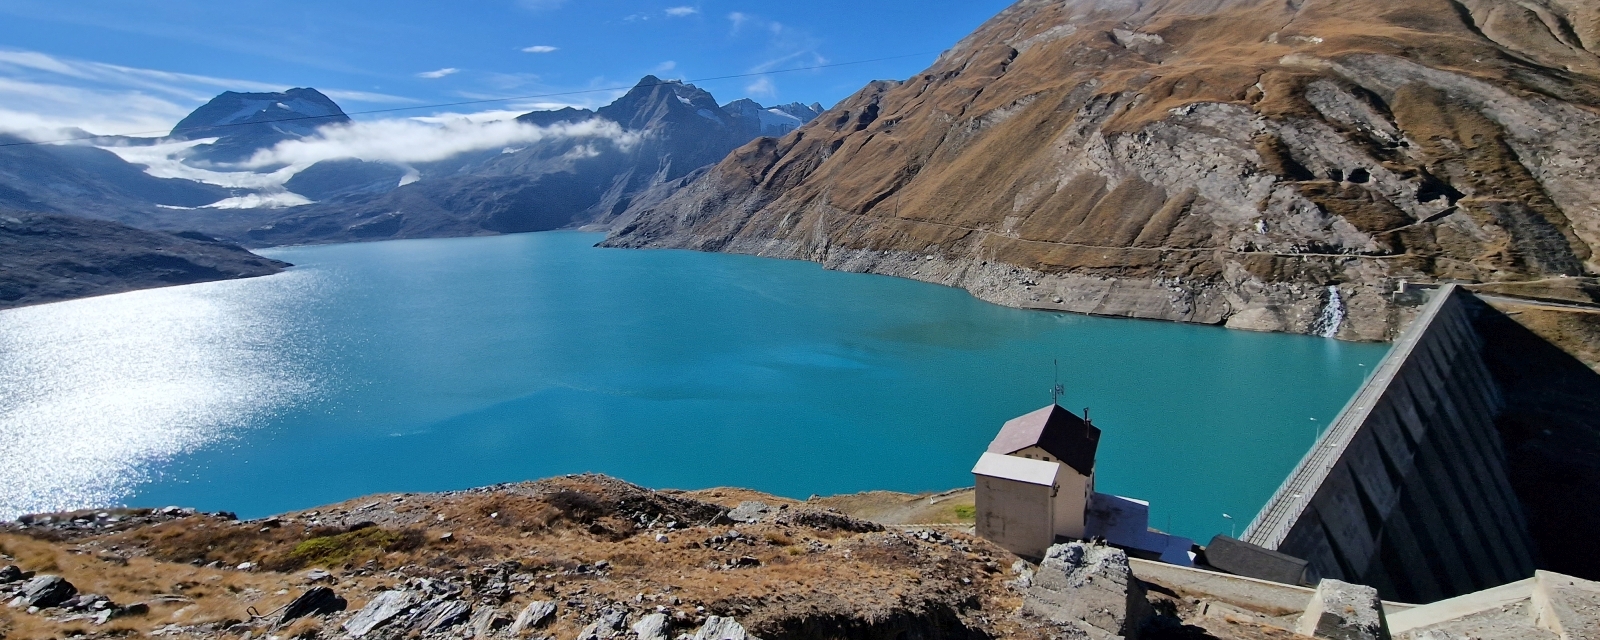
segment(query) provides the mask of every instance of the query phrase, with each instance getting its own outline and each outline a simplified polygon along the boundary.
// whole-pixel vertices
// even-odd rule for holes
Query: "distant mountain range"
[[[757,137],[785,135],[820,115],[821,105],[792,104],[769,108],[747,99],[720,106],[710,93],[688,84],[649,76],[616,102],[597,110],[569,109],[528,113],[515,122],[551,131],[530,142],[474,150],[424,162],[400,162],[336,156],[304,167],[261,161],[257,157],[288,141],[318,142],[328,135],[360,130],[335,102],[314,89],[299,88],[280,93],[223,93],[182,120],[168,136],[159,139],[105,138],[82,144],[0,146],[0,209],[90,216],[158,230],[194,229],[254,246],[473,235],[544,230],[606,221],[629,206],[635,196],[681,179],[724,158],[728,152]],[[0,144],[23,141],[14,137],[0,137]]]
[[[651,77],[611,104],[597,110],[569,109],[528,113],[516,119],[523,124],[542,127],[576,126],[586,123],[612,123],[634,139],[623,144],[598,136],[555,136],[535,143],[463,154],[440,161],[401,167],[350,160],[325,161],[305,170],[285,186],[290,190],[318,201],[314,204],[285,210],[263,223],[217,228],[218,232],[255,246],[404,238],[460,236],[536,231],[608,222],[646,191],[678,181],[722,159],[734,149],[758,137],[788,134],[821,114],[821,105],[789,105],[769,109],[745,99],[721,107],[710,93],[690,85]],[[409,170],[414,181],[399,184]]]

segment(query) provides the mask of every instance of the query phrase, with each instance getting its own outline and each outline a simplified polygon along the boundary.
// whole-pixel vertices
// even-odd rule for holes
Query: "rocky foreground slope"
[[[877,82],[786,138],[754,141],[678,192],[642,200],[622,217],[608,246],[693,248],[818,261],[831,268],[905,276],[966,288],[985,299],[1010,305],[1380,340],[1392,336],[1408,314],[1388,296],[1400,280],[1502,282],[1594,275],[1600,268],[1600,169],[1600,5],[1574,0],[1066,0],[1022,0],[947,52],[927,71],[904,82]]]
[[[0,607],[0,637],[8,639],[151,636],[174,638],[605,638],[655,640],[686,635],[703,640],[834,638],[1110,638],[1145,629],[1144,638],[1288,638],[1252,620],[1200,616],[1197,603],[1174,593],[1148,592],[1129,577],[1127,558],[1111,549],[1037,568],[956,529],[886,527],[819,506],[739,490],[653,491],[601,476],[569,477],[453,493],[376,496],[309,511],[247,522],[175,508],[31,516],[0,527],[0,594],[14,606]]]
[[[787,640],[860,639],[1287,640],[1310,619],[1327,638],[1384,638],[1380,609],[1387,611],[1394,637],[1409,640],[1579,638],[1600,624],[1600,584],[1544,573],[1536,593],[1492,596],[1488,608],[1446,603],[1431,607],[1379,603],[1372,588],[1325,583],[1316,591],[1136,560],[1111,547],[1079,543],[1058,545],[1036,563],[1019,559],[957,526],[877,524],[835,510],[944,519],[936,504],[970,502],[970,492],[914,496],[879,492],[799,502],[737,489],[654,491],[602,476],[584,475],[441,494],[383,495],[250,522],[173,507],[26,516],[0,530],[0,639],[72,638],[549,638],[589,640]]]
[[[157,287],[270,275],[291,265],[259,256],[239,247],[196,233],[165,233],[140,230],[107,221],[64,216],[0,212],[0,309]]]

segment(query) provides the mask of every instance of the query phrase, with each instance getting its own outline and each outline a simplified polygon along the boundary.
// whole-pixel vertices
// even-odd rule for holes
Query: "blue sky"
[[[140,132],[166,128],[213,95],[224,90],[259,91],[309,85],[325,91],[349,111],[417,106],[476,99],[535,95],[631,85],[644,75],[692,79],[911,55],[900,59],[810,71],[699,83],[724,102],[747,96],[768,105],[795,101],[833,105],[873,79],[905,79],[926,68],[936,56],[1007,5],[1009,0],[935,0],[865,3],[834,0],[780,3],[607,0],[460,0],[456,2],[405,0],[277,0],[261,3],[190,0],[6,0],[0,3],[0,129],[14,130],[79,126],[101,134]],[[617,97],[613,91],[451,109],[456,112],[522,111],[563,105],[598,106]],[[428,116],[440,110],[423,109],[395,116]]]

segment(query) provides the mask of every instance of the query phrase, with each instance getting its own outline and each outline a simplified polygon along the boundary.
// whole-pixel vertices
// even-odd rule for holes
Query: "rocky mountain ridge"
[[[1319,334],[1359,340],[1387,340],[1411,314],[1389,294],[1404,281],[1508,282],[1594,275],[1600,266],[1593,249],[1600,240],[1600,174],[1588,160],[1600,152],[1600,8],[1566,0],[1389,3],[1321,0],[1025,0],[1009,8],[908,82],[876,82],[786,138],[754,141],[676,192],[640,202],[620,217],[607,246],[690,248],[819,261],[830,268],[897,275],[966,288],[984,299],[1015,306]]]
[[[284,92],[268,93],[251,93],[225,92],[194,111],[175,126],[168,138],[172,140],[218,139],[191,149],[185,155],[187,161],[214,165],[245,161],[257,151],[287,140],[304,138],[315,134],[323,126],[349,124],[351,120],[337,103],[317,90],[309,88],[295,88]]]
[[[141,230],[106,221],[63,216],[0,212],[0,309],[150,288],[275,274],[291,265],[252,254],[236,245],[220,242],[196,232],[173,234]]]

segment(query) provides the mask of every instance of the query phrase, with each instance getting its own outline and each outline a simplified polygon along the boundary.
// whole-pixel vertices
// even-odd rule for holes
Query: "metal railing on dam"
[[[1435,292],[1416,320],[1405,330],[1388,355],[1246,530],[1243,540],[1307,560],[1316,577],[1333,578],[1375,586],[1386,598],[1415,602],[1429,602],[1524,579],[1535,570],[1537,557],[1522,508],[1508,480],[1506,451],[1494,421],[1504,406],[1502,395],[1483,358],[1484,342],[1474,324],[1475,310],[1482,306],[1470,293],[1449,284]]]

